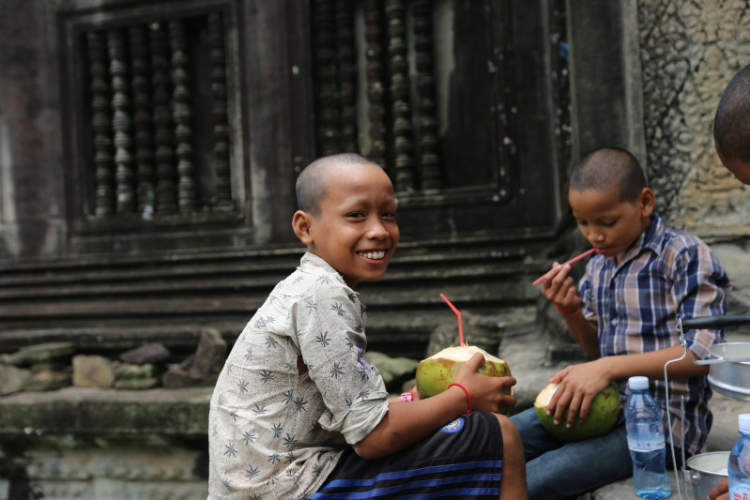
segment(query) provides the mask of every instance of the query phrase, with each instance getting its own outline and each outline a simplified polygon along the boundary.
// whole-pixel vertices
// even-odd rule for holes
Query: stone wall
[[[738,0],[697,0],[689,2],[676,2],[672,0],[638,0],[638,24],[643,83],[644,120],[649,178],[657,193],[658,208],[672,224],[703,236],[745,236],[750,234],[750,194],[720,163],[714,149],[712,130],[713,117],[724,87],[735,72],[750,61],[750,9],[746,2]]]

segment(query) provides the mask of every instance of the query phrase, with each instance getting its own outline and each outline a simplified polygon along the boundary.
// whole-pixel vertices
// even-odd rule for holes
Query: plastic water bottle
[[[734,446],[730,454],[728,464],[729,486],[729,500],[750,498],[750,414],[742,414],[738,417],[740,437]]]
[[[660,408],[649,392],[649,381],[647,377],[637,376],[630,378],[628,382],[631,393],[627,401],[625,410],[627,434],[627,439],[633,464],[634,492],[640,497],[648,499],[664,499],[670,497],[671,489],[666,467],[666,450],[664,432],[664,425]]]

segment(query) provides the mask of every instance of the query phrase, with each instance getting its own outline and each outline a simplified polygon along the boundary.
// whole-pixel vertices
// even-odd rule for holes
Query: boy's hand
[[[567,409],[568,413],[566,424],[569,428],[574,424],[577,417],[582,423],[587,418],[591,404],[596,396],[609,385],[611,381],[600,359],[586,363],[568,366],[554,375],[549,381],[559,384],[549,403],[547,411],[548,416],[554,414],[554,422],[557,426],[562,420]]]
[[[569,265],[561,265],[555,261],[552,268],[545,276],[542,288],[542,294],[561,309],[568,311],[572,311],[576,309],[578,305],[578,300],[576,297],[576,290],[573,277],[567,276],[571,268]]]
[[[484,364],[485,358],[479,353],[475,353],[456,374],[455,382],[462,384],[470,392],[473,410],[484,410],[497,413],[508,407],[516,404],[516,397],[505,394],[502,391],[516,384],[516,379],[512,377],[491,377],[478,373],[479,368]]]

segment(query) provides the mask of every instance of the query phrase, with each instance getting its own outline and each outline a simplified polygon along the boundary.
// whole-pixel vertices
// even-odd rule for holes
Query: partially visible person
[[[708,246],[697,237],[669,228],[654,211],[655,198],[636,159],[627,151],[615,148],[602,148],[586,156],[571,175],[568,199],[580,232],[598,251],[587,264],[585,273],[577,290],[568,265],[555,264],[545,277],[541,293],[553,303],[564,319],[570,335],[594,361],[569,366],[556,373],[550,381],[560,383],[547,408],[557,424],[571,426],[576,420],[585,421],[592,401],[611,381],[618,382],[622,400],[627,396],[627,378],[638,375],[650,378],[650,389],[666,417],[672,421],[677,444],[684,443],[686,457],[702,452],[713,419],[707,405],[711,394],[707,379],[708,367],[694,364],[693,360],[704,358],[712,344],[724,340],[721,330],[693,330],[685,333],[689,355],[669,365],[669,402],[665,396],[664,363],[684,356],[677,324],[682,319],[724,314],[728,277]],[[521,433],[527,462],[527,481],[530,499],[549,500],[575,497],[632,474],[632,465],[623,421],[608,433],[597,438],[569,443],[559,440],[546,431],[533,408],[511,417]],[[684,417],[680,407],[681,396],[685,401]]]
[[[750,184],[750,65],[746,65],[735,74],[725,88],[714,118],[714,142],[717,153],[723,165],[743,184]],[[728,479],[724,479],[709,493],[708,500],[729,500]]]

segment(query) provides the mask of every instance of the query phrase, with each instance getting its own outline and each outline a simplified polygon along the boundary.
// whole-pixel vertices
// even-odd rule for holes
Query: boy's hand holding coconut
[[[471,398],[471,410],[483,410],[506,414],[508,408],[516,404],[516,399],[512,394],[512,388],[516,383],[516,379],[510,376],[510,370],[506,362],[487,353],[481,349],[473,346],[448,347],[435,355],[420,362],[417,369],[417,390],[422,398],[432,397],[449,389],[458,393],[465,392],[464,397],[467,401]]]

